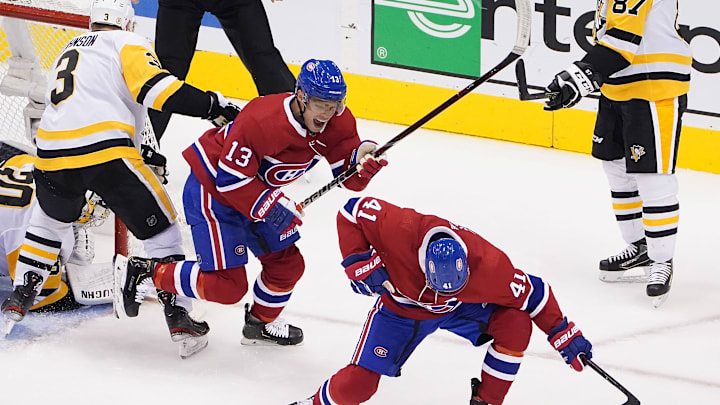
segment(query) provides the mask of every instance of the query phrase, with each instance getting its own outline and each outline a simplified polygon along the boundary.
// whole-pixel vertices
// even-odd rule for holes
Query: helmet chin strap
[[[305,103],[300,101],[300,100],[296,93],[295,97],[298,107],[300,116],[300,120],[297,120],[301,125],[307,131],[309,135],[315,137],[318,133],[310,130],[305,123],[304,118],[304,113],[306,109],[307,108]]]

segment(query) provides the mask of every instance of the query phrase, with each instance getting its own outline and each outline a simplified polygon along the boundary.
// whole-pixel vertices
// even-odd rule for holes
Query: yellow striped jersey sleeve
[[[185,83],[162,68],[155,54],[149,47],[139,44],[128,43],[122,46],[120,53],[120,57],[125,81],[132,96],[137,102],[155,110],[161,110],[166,100],[179,89]]]

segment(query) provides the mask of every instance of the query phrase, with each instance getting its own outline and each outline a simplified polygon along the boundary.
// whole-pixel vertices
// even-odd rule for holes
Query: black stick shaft
[[[627,401],[622,405],[639,405],[640,403],[638,399],[622,385],[618,382],[604,370],[599,366],[591,360],[587,358],[583,353],[580,356],[583,363],[591,368],[604,378],[607,381],[616,388],[626,395]]]
[[[400,141],[438,115],[459,100],[471,92],[480,85],[488,80],[521,56],[520,54],[510,53],[505,59],[492,69],[474,81],[404,130],[374,152],[374,156],[380,156]],[[349,178],[357,172],[357,167],[353,165],[336,177],[330,182],[307,198],[301,203],[299,208],[305,208],[326,193]]]

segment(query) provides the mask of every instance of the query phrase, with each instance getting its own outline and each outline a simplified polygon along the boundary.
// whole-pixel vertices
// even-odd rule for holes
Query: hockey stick
[[[530,100],[534,100],[551,98],[555,97],[558,93],[546,93],[544,92],[532,94],[529,93],[528,88],[526,77],[526,73],[524,63],[525,62],[521,59],[516,62],[515,69],[519,93],[519,99],[523,101]]]
[[[515,44],[510,54],[496,66],[414,123],[408,127],[374,152],[374,156],[380,156],[400,141],[435,117],[483,83],[487,81],[500,71],[522,56],[529,45],[529,40],[531,28],[531,8],[529,0],[516,0],[516,10],[518,19],[517,26],[517,34]],[[357,172],[357,165],[353,165],[329,182],[298,205],[298,210],[301,210],[309,205],[332,189],[341,184]]]
[[[627,401],[621,405],[640,405],[640,401],[631,393],[623,386],[619,383],[599,366],[591,360],[587,358],[584,354],[580,354],[580,357],[584,364],[588,366],[602,376],[602,377],[619,390],[627,397]]]

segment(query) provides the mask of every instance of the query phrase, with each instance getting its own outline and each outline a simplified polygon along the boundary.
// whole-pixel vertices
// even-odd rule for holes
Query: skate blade
[[[623,271],[608,271],[600,270],[599,279],[604,282],[611,283],[646,283],[649,276],[649,267],[639,267]]]
[[[289,347],[302,346],[304,342],[299,343],[294,345],[282,345],[272,341],[260,339],[251,339],[244,337],[240,340],[241,345],[252,346],[264,346],[285,347]]]
[[[195,337],[185,334],[181,335],[176,335],[172,336],[172,340],[178,343],[178,352],[181,358],[184,359],[190,357],[206,348],[208,344],[208,339],[207,335],[204,335]]]
[[[25,316],[21,313],[13,310],[9,310],[3,313],[4,317],[4,322],[3,329],[4,337],[9,336],[14,327],[16,323],[20,322]]]
[[[8,337],[10,334],[15,325],[18,321],[17,320],[6,317],[5,319],[4,330],[3,328],[4,337]]]
[[[113,312],[116,318],[120,319],[121,317],[128,318],[127,314],[125,312],[124,305],[122,301],[123,296],[122,289],[125,283],[125,279],[127,272],[127,267],[128,259],[124,256],[117,254],[113,261]]]
[[[665,294],[658,296],[654,297],[650,297],[654,308],[659,308],[667,299],[669,294],[665,292]]]

